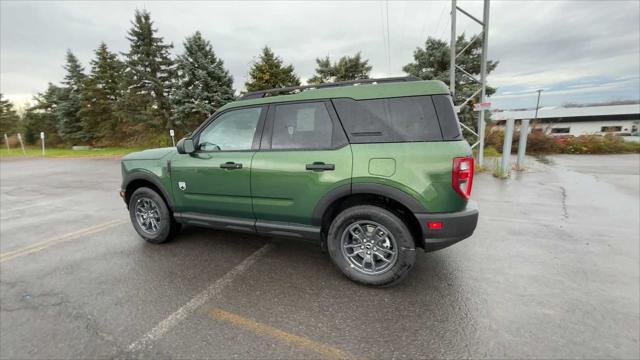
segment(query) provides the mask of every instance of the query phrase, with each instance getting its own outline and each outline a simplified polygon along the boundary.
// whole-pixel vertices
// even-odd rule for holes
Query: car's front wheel
[[[396,284],[404,279],[415,262],[415,245],[411,232],[405,223],[393,213],[380,207],[369,205],[362,205],[349,208],[341,212],[333,221],[330,227],[327,238],[327,246],[331,257],[334,263],[346,276],[352,280],[366,285],[385,286]]]
[[[163,198],[156,192],[152,189],[145,187],[140,187],[132,195],[129,204],[129,208],[130,218],[134,228],[141,237],[150,243],[159,244],[168,241],[177,231],[179,226],[172,218],[170,211]]]

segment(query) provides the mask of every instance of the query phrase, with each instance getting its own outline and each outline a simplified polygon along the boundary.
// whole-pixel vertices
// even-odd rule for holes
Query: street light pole
[[[541,91],[542,93],[543,89],[538,89],[537,92],[538,93],[536,109],[535,112],[534,121],[537,120],[538,112],[540,101]]]

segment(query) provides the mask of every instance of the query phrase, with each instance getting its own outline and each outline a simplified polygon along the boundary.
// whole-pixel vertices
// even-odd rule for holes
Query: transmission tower
[[[485,109],[482,108],[486,98],[487,49],[488,45],[489,16],[490,0],[484,0],[483,13],[483,17],[481,21],[457,5],[457,0],[451,0],[451,19],[450,60],[450,89],[455,102],[455,83],[456,69],[464,75],[481,84],[481,88],[475,92],[461,104],[456,106],[459,110],[480,93],[480,114],[478,122],[478,133],[461,123],[464,128],[477,136],[479,140],[471,146],[473,147],[478,146],[478,154],[477,161],[479,166],[483,166],[484,155]],[[482,26],[481,33],[471,38],[468,45],[458,52],[456,52],[456,16],[458,11],[465,15]],[[482,39],[481,68],[480,80],[456,64],[456,58],[463,54],[477,39]]]

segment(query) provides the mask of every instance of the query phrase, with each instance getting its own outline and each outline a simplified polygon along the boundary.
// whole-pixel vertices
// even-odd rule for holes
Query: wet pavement
[[[118,193],[120,178],[119,161],[82,159],[18,160],[0,161],[0,358],[421,358],[640,358],[640,155],[551,156],[543,163],[532,159],[528,172],[515,172],[507,182],[485,173],[476,176],[473,193],[481,212],[478,228],[471,238],[440,252],[417,254],[416,265],[408,279],[397,287],[381,289],[359,286],[345,279],[315,244],[188,227],[175,241],[159,246],[145,243],[133,231]]]

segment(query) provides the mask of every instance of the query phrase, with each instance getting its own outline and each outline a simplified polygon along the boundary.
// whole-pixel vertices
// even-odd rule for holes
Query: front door
[[[193,154],[178,154],[171,160],[171,175],[176,211],[183,215],[194,216],[206,215],[241,218],[253,220],[250,187],[251,162],[259,143],[259,139],[265,111],[263,106],[232,109],[219,114],[200,131],[193,136],[196,150]]]
[[[251,180],[254,214],[259,222],[274,222],[310,225],[314,208],[322,196],[335,188],[351,184],[352,156],[349,144],[330,102],[319,100],[316,101],[271,105],[265,128],[261,149],[253,158]]]

